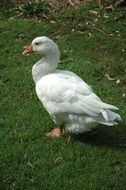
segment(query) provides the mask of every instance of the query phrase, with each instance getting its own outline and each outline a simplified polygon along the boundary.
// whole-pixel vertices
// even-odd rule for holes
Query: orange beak
[[[25,50],[24,50],[22,54],[24,55],[28,55],[32,53],[33,53],[33,49],[31,44],[29,45],[24,47]]]

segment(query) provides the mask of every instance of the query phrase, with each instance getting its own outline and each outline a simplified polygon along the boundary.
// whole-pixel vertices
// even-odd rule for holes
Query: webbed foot
[[[64,134],[64,130],[60,128],[54,128],[54,129],[50,131],[51,132],[44,134],[48,137],[59,137],[63,135]]]

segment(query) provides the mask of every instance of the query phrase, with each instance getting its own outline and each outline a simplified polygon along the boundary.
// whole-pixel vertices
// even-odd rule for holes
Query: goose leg
[[[55,128],[48,133],[44,134],[48,137],[59,137],[63,135],[64,134],[64,130],[63,127],[59,127],[61,128]]]

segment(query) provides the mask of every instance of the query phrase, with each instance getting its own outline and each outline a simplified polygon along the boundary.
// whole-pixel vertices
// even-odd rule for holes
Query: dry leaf
[[[97,17],[94,21],[94,23],[98,22],[99,19]]]
[[[107,15],[103,15],[104,18],[108,19],[110,17]]]
[[[63,159],[62,157],[58,157],[54,162],[54,164],[56,164],[60,163]]]
[[[55,24],[57,22],[53,20],[50,21],[51,24]]]
[[[119,144],[120,147],[126,147],[126,143],[124,144]]]
[[[123,93],[122,97],[125,98],[126,98],[126,93]]]
[[[117,30],[114,32],[119,33],[119,31]]]
[[[29,167],[34,168],[33,164],[30,162],[30,159],[27,164],[29,165],[27,166],[31,166]]]
[[[62,37],[59,33],[59,35],[55,35],[54,38],[59,40],[60,39],[61,41]]]
[[[70,134],[68,137],[68,142],[70,142],[71,138]]]
[[[113,10],[111,11],[115,10],[115,9],[112,4],[110,5],[105,7],[104,9],[107,10]]]
[[[83,34],[85,32],[79,31],[77,31],[78,33]]]
[[[115,34],[111,33],[107,36],[113,36]]]
[[[67,58],[66,58],[61,61],[63,62],[73,61],[73,58],[71,57]]]
[[[109,74],[106,73],[105,76],[108,80],[113,81],[116,79],[111,77],[110,78]]]
[[[121,162],[118,160],[116,160],[112,162],[112,165],[115,166],[120,164]]]
[[[98,12],[90,10],[90,13],[92,13],[96,15],[97,17],[98,13]]]
[[[91,23],[87,22],[86,21],[85,25],[89,25]]]
[[[116,84],[119,84],[120,83],[120,79],[119,78],[116,82]]]
[[[88,35],[90,39],[92,36],[92,35],[89,31]]]

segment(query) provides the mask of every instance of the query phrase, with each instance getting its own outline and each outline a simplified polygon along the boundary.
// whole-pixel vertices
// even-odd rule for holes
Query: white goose
[[[94,124],[98,123],[110,126],[112,126],[117,124],[116,120],[121,120],[120,115],[111,111],[111,109],[118,110],[118,108],[112,105],[104,103],[100,99],[92,90],[90,86],[83,81],[80,77],[73,73],[69,71],[55,69],[57,68],[60,56],[60,52],[58,46],[50,38],[43,36],[42,37],[38,37],[33,40],[31,45],[27,46],[23,53],[25,55],[35,52],[41,53],[45,56],[35,64],[32,69],[32,73],[33,79],[36,85],[36,92],[38,97],[47,111],[50,115],[53,120],[58,127],[54,129],[50,132],[45,135],[53,137],[58,137],[62,135],[65,130],[74,133],[81,133],[90,131],[95,125]]]

